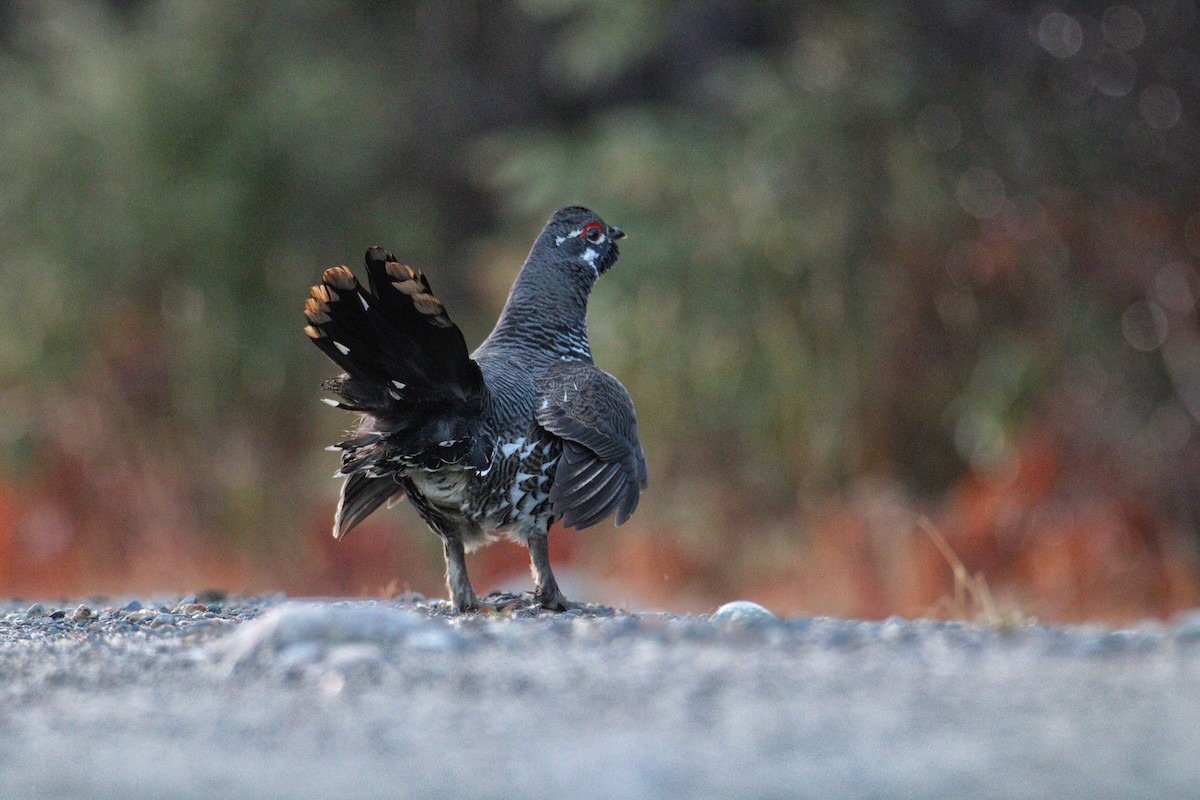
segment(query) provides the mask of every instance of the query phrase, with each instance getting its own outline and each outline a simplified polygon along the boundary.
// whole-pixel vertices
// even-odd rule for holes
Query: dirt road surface
[[[728,609],[714,619],[616,611],[596,606],[559,616],[526,612],[456,617],[442,603],[202,597],[180,599],[0,605],[0,798],[609,798],[680,797],[743,798],[1124,798],[1200,797],[1200,612],[1127,630],[1038,626],[1002,629],[932,621],[779,620],[749,607]]]

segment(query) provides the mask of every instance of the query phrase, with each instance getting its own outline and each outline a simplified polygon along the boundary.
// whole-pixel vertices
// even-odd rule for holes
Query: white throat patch
[[[599,271],[595,262],[599,255],[598,251],[594,248],[589,247],[581,255],[582,259],[591,266],[596,275],[597,279],[599,276]]]

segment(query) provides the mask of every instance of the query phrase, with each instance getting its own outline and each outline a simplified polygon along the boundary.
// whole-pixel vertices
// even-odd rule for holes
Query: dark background
[[[335,371],[303,336],[302,300],[324,266],[359,263],[366,245],[382,243],[427,272],[473,347],[486,335],[533,237],[554,208],[584,203],[629,233],[619,264],[594,293],[589,327],[598,363],[621,378],[636,401],[653,480],[630,524],[552,535],[568,591],[612,603],[699,611],[740,596],[781,611],[868,615],[987,612],[986,603],[954,602],[952,570],[933,540],[943,535],[970,573],[983,573],[1000,610],[1051,619],[1134,619],[1200,603],[1199,326],[1196,314],[1200,249],[1200,29],[1192,0],[1061,5],[985,2],[357,2],[17,2],[0,5],[0,299],[0,592],[9,596],[216,588],[342,594],[441,593],[441,550],[410,508],[379,514],[340,545],[329,538],[337,457],[322,451],[350,420],[318,404],[320,381]],[[499,543],[471,561],[478,588],[528,588],[524,550]]]

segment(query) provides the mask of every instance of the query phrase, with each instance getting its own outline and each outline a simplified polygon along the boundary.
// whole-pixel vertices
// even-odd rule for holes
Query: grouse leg
[[[540,607],[556,611],[565,611],[571,606],[559,588],[551,568],[548,550],[548,536],[545,532],[528,536],[528,545],[531,557],[531,568],[535,584],[534,600]]]
[[[466,567],[464,546],[461,537],[456,534],[443,535],[443,540],[447,574],[447,584],[454,607],[460,613],[477,609],[480,604],[469,579]]]

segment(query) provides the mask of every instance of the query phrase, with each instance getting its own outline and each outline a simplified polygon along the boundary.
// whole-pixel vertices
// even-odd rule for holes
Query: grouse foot
[[[531,559],[531,568],[535,585],[534,602],[543,608],[559,612],[568,610],[571,606],[561,591],[551,569],[548,548],[548,538],[545,534],[529,536],[528,543]]]
[[[569,610],[578,606],[578,605],[566,599],[562,592],[558,589],[557,585],[553,585],[550,591],[544,588],[534,593],[534,600],[535,604],[545,609],[560,612]]]
[[[449,590],[451,602],[458,613],[464,613],[478,609],[480,605],[479,600],[470,582],[466,568],[464,548],[460,538],[447,536],[443,540],[447,569],[447,586]]]

